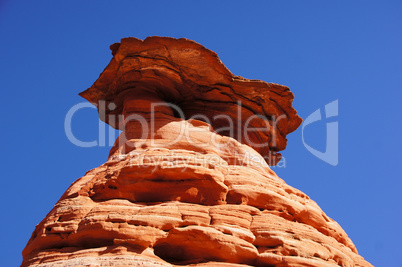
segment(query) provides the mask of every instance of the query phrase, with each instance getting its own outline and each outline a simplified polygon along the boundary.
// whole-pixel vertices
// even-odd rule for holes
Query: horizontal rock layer
[[[326,216],[316,203],[303,193],[289,186],[270,169],[261,156],[249,147],[227,137],[217,136],[218,142],[227,142],[225,148],[201,147],[202,142],[184,148],[185,139],[161,149],[164,139],[142,142],[140,146],[134,145],[142,140],[131,140],[134,149],[130,153],[112,155],[106,163],[91,171],[71,185],[49,214],[36,228],[23,253],[24,259],[22,266],[59,266],[91,264],[95,266],[170,266],[174,265],[199,266],[371,266],[357,252],[352,242],[338,224]],[[203,136],[214,133],[203,127]],[[186,121],[172,123],[191,124]]]

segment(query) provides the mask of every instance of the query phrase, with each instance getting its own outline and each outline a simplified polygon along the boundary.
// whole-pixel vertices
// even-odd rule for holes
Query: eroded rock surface
[[[223,266],[371,266],[358,254],[354,245],[340,226],[326,215],[315,202],[302,192],[289,186],[272,171],[263,156],[245,142],[217,133],[214,126],[199,120],[178,118],[169,108],[162,107],[154,111],[154,127],[148,128],[144,139],[144,127],[136,121],[125,122],[122,134],[116,142],[106,163],[90,171],[71,185],[50,212],[36,228],[23,252],[23,266]],[[107,84],[111,79],[110,64],[92,88],[84,94],[86,98],[98,101],[104,99],[114,103],[125,117],[135,114],[142,114],[146,122],[150,120],[150,103],[167,101],[160,91],[155,91],[144,82],[127,90],[118,104],[116,98],[122,84],[115,88],[116,97],[108,90],[115,87]],[[123,59],[128,55],[136,60],[132,63],[137,74],[137,54],[125,51],[137,51],[139,46],[143,59],[145,51],[150,59],[160,58],[164,63],[169,56],[176,65],[190,73],[192,66],[201,59],[175,62],[172,43],[178,42],[184,53],[194,54],[193,46],[202,51],[201,46],[190,41],[165,38],[154,38],[142,42],[136,39],[124,39],[120,46],[114,44],[112,65],[126,66]],[[205,49],[204,61],[212,60],[215,68],[208,74],[222,80],[219,84],[230,84],[234,88],[236,83],[268,84],[233,78],[211,51]],[[279,87],[284,95],[278,97],[277,103],[286,103],[281,111],[287,114],[287,131],[293,131],[300,121],[290,104],[292,96],[289,91]],[[151,73],[146,75],[145,69],[140,69],[141,76],[156,82],[159,87],[162,75],[156,75],[157,66],[151,64]],[[187,86],[182,71],[175,70],[181,78],[176,78]],[[165,53],[159,56],[160,46],[166,41]],[[206,103],[204,112],[213,112],[212,105],[210,109]],[[270,101],[270,96],[260,100],[262,104]],[[202,79],[193,73],[188,79]],[[189,44],[189,51],[184,47],[185,42]],[[191,97],[182,103],[191,103]],[[194,109],[203,110],[194,103]],[[218,83],[214,80],[205,86]]]
[[[187,39],[178,39],[162,37],[149,37],[143,41],[135,38],[123,38],[121,42],[111,46],[113,58],[93,86],[79,95],[98,106],[101,119],[113,127],[123,130],[125,126],[116,116],[123,113],[123,101],[127,97],[127,93],[136,88],[144,86],[150,90],[155,90],[160,98],[167,102],[172,103],[178,106],[186,119],[193,118],[199,120],[207,121],[219,134],[232,137],[239,141],[252,147],[256,150],[265,158],[269,165],[276,165],[282,156],[278,151],[284,150],[286,146],[286,135],[294,131],[301,123],[301,119],[291,105],[294,97],[287,86],[256,80],[249,80],[232,74],[222,63],[214,52],[205,48],[199,44]],[[260,130],[244,132],[245,125],[249,128]],[[106,100],[106,104],[99,103]]]

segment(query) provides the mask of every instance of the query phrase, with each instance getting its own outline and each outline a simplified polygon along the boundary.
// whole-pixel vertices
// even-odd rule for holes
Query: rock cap
[[[292,106],[294,96],[287,86],[256,80],[250,80],[232,74],[219,59],[216,53],[193,41],[184,38],[178,39],[166,37],[148,37],[144,41],[131,37],[122,39],[120,43],[116,43],[110,46],[113,58],[94,84],[80,95],[98,107],[100,119],[117,129],[124,130],[124,124],[117,117],[122,114],[124,96],[140,88],[147,88],[165,101],[173,104],[180,109],[180,113],[186,118],[202,120],[210,124],[219,134],[232,137],[256,149],[266,160],[271,165],[275,165],[282,156],[277,152],[286,149],[286,135],[296,130],[302,121]]]

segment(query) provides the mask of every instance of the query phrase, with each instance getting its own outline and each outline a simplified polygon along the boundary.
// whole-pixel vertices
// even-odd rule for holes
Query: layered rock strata
[[[240,142],[252,147],[263,156],[270,165],[276,165],[282,156],[278,151],[284,150],[286,146],[286,134],[295,131],[302,121],[291,105],[293,96],[288,87],[256,80],[250,80],[234,75],[224,66],[215,53],[192,41],[185,39],[179,39],[155,37],[150,37],[142,41],[135,38],[124,38],[121,42],[111,46],[113,58],[95,83],[80,95],[98,107],[101,119],[116,129],[124,130],[127,126],[118,116],[124,113],[124,103],[127,99],[127,94],[134,93],[134,100],[138,94],[139,88],[154,92],[160,99],[177,107],[172,109],[182,118],[202,120],[211,125],[218,134],[234,138]],[[250,130],[245,133],[245,126]]]
[[[133,38],[123,39],[121,44],[112,45],[114,58],[92,87],[81,95],[98,105],[101,118],[115,127],[124,130],[112,149],[106,163],[90,171],[71,185],[47,216],[37,226],[23,252],[23,266],[269,266],[371,266],[358,254],[354,245],[340,226],[326,215],[315,202],[302,192],[289,186],[271,170],[268,163],[273,164],[279,157],[277,152],[286,146],[286,134],[296,129],[301,121],[291,105],[293,96],[287,87],[235,77],[225,68],[214,53],[189,40],[153,37],[143,41]],[[248,116],[259,115],[252,127],[267,127],[266,131],[255,131],[249,139],[220,130],[229,126],[227,121],[212,122],[220,113],[236,120],[232,126],[236,131],[241,128]],[[176,114],[175,109],[182,110],[185,118]],[[194,118],[196,114],[205,116],[202,121]],[[233,112],[239,107],[240,113]]]

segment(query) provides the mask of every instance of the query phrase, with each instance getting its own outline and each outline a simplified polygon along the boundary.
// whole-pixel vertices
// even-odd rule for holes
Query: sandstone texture
[[[302,121],[291,105],[294,96],[290,91],[288,87],[258,80],[249,80],[232,74],[222,63],[214,52],[205,48],[198,43],[185,39],[179,39],[155,37],[150,37],[142,41],[135,38],[124,38],[121,42],[111,46],[113,58],[93,86],[80,94],[99,108],[100,118],[115,128],[123,130],[126,125],[113,115],[123,114],[124,100],[133,87],[145,87],[151,90],[155,90],[160,98],[167,102],[175,104],[179,107],[186,119],[190,118],[206,121],[221,135],[233,137],[240,142],[251,146],[265,158],[270,165],[275,165],[281,159],[281,154],[276,152],[286,149],[286,134],[295,131]],[[249,131],[246,137],[243,131],[245,125],[258,129],[267,128],[272,130]],[[113,103],[112,110],[109,105],[98,105],[101,100]],[[236,118],[231,126],[229,118]],[[261,147],[261,143],[268,144]]]
[[[214,53],[194,42],[184,39],[153,37],[143,41],[133,38],[123,39],[121,44],[112,45],[113,59],[94,85],[81,95],[99,107],[100,118],[123,131],[111,151],[106,163],[88,172],[70,186],[51,211],[36,227],[23,252],[23,266],[236,266],[372,266],[361,257],[343,229],[323,212],[317,204],[302,192],[288,185],[268,167],[280,157],[276,152],[286,147],[286,134],[296,129],[302,122],[291,105],[293,94],[284,86],[235,77],[227,70]],[[261,114],[254,127],[273,123],[272,118],[283,116],[275,129],[254,132],[252,142],[229,132],[222,133],[216,130],[226,126],[227,122],[212,122],[214,116],[224,113],[238,122],[232,126],[240,130],[248,115]],[[174,103],[183,110],[185,118],[178,116],[165,102]],[[137,118],[120,121],[119,114],[126,118],[140,114],[146,123]],[[205,114],[204,120],[194,119],[193,114]],[[157,108],[152,109],[152,103],[160,103]],[[240,113],[234,113],[239,105]]]

